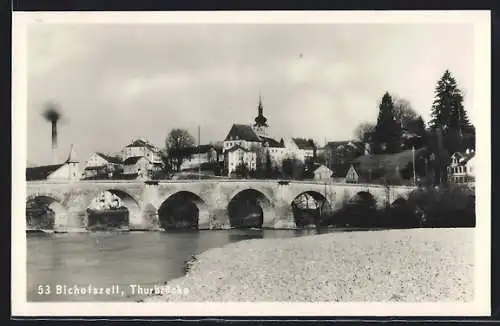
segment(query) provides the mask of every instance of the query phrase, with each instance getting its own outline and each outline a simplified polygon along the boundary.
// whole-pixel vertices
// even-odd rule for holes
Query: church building
[[[268,152],[274,166],[280,166],[285,148],[282,141],[279,142],[268,136],[268,128],[267,119],[264,115],[262,101],[261,97],[259,97],[258,114],[254,121],[254,125],[238,124],[233,124],[223,143],[223,147],[225,166],[229,174],[235,170],[238,165],[245,164],[249,170],[255,170],[258,166],[257,161],[264,163]]]

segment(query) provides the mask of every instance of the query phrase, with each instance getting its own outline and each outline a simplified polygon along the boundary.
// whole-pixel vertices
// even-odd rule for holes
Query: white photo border
[[[491,187],[491,139],[490,135],[491,87],[490,11],[302,11],[230,12],[220,11],[216,12],[13,12],[12,93],[12,153],[12,264],[11,299],[13,316],[164,316],[369,316],[490,316],[490,309]],[[26,59],[27,55],[27,26],[34,24],[173,24],[178,23],[197,24],[201,23],[234,24],[250,23],[261,24],[335,24],[339,23],[374,24],[402,23],[409,24],[452,24],[461,23],[474,25],[474,108],[481,111],[476,123],[477,137],[477,159],[481,168],[477,171],[476,187],[477,199],[475,241],[475,300],[470,303],[386,303],[376,302],[354,303],[136,303],[103,303],[81,302],[34,303],[26,301],[26,261],[25,204],[26,182],[25,178],[27,139],[26,109],[27,89]]]

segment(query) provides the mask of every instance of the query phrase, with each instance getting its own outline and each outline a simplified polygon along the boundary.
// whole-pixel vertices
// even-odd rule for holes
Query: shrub
[[[437,189],[431,188],[422,189],[411,194],[408,201],[415,212],[421,212],[423,219],[422,226],[427,227],[475,227],[475,195],[469,189],[458,186],[452,186],[450,187]]]
[[[398,198],[389,206],[377,210],[375,201],[371,195],[362,193],[344,204],[340,209],[323,220],[321,225],[335,225],[341,227],[351,226],[349,227],[374,228],[378,227],[391,228],[403,228],[426,227],[434,228],[443,227],[475,227],[475,195],[469,188],[453,186],[453,187],[437,189],[432,187],[419,189],[410,195],[408,199]]]

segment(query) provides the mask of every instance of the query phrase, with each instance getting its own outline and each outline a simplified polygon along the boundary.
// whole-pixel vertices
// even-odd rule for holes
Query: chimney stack
[[[56,121],[52,121],[51,126],[52,124],[52,158],[53,164],[58,164],[59,162],[57,155],[57,123]]]

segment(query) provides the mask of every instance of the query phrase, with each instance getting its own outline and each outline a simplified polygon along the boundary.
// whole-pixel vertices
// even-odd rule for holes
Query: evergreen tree
[[[426,134],[426,128],[425,123],[422,117],[423,116],[418,116],[418,117],[415,121],[415,134],[417,134],[419,136],[425,136]]]
[[[463,96],[462,91],[458,88],[456,80],[451,74],[449,70],[446,70],[441,78],[437,83],[435,90],[435,97],[432,108],[431,115],[431,120],[429,124],[431,130],[441,129],[445,135],[450,130],[462,133],[472,131],[473,127],[470,122],[467,114],[463,106]]]
[[[377,125],[375,126],[374,137],[375,149],[377,152],[396,153],[401,151],[401,125],[396,120],[394,116],[394,107],[391,95],[387,91],[383,97],[379,109],[379,114],[377,120]]]

